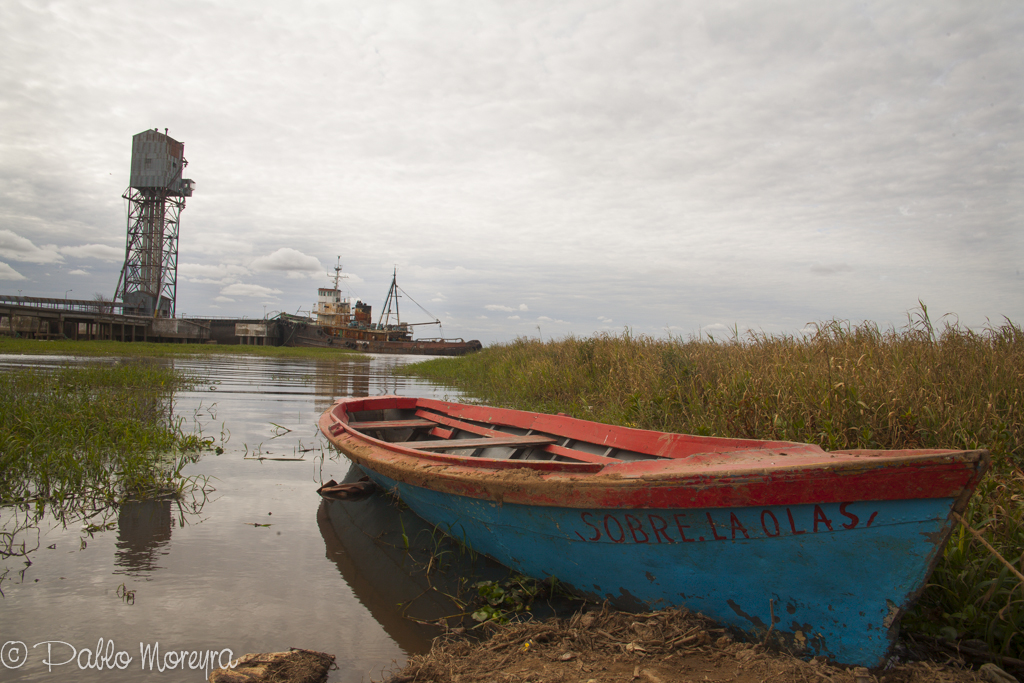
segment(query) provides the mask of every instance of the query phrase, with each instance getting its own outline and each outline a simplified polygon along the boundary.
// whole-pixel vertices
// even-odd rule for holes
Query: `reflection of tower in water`
[[[170,542],[172,523],[171,500],[148,500],[128,502],[120,506],[118,518],[118,539],[116,544],[115,565],[119,568],[114,572],[135,575],[152,571],[159,568],[157,564],[158,558],[168,552],[165,548]]]

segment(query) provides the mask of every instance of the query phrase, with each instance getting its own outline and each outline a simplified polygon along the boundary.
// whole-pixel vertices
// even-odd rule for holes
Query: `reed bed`
[[[867,448],[986,448],[992,452],[993,469],[980,487],[963,519],[1019,571],[1024,573],[1024,329],[1009,320],[977,332],[949,322],[934,327],[923,305],[903,329],[880,329],[875,325],[829,321],[816,325],[816,333],[806,336],[751,334],[726,341],[705,338],[656,338],[629,333],[547,341],[520,338],[462,358],[433,360],[407,367],[404,371],[451,384],[495,405],[545,412],[563,412],[577,417],[640,428],[706,435],[811,442],[828,449]],[[929,635],[982,640],[995,653],[1024,660],[1024,583],[974,537],[959,528],[945,550],[945,556],[904,627]]]
[[[17,555],[26,552],[17,539],[47,512],[63,523],[109,513],[123,499],[178,495],[194,481],[182,477],[181,468],[211,442],[183,429],[183,420],[171,417],[172,392],[189,380],[173,370],[140,363],[121,363],[114,365],[90,365],[50,369],[18,369],[0,374],[0,519],[0,555]]]
[[[36,340],[0,336],[0,354],[53,355],[104,357],[153,357],[235,355],[280,358],[347,359],[366,358],[364,354],[349,349],[309,347],[284,347],[249,345],[190,344],[106,341]]]

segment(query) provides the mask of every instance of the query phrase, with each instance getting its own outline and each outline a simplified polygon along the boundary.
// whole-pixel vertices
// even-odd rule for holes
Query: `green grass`
[[[277,358],[308,358],[317,359],[364,358],[363,354],[347,349],[307,347],[284,347],[245,345],[195,344],[178,344],[143,342],[97,341],[72,341],[68,340],[50,341],[5,337],[0,337],[0,354],[58,355],[102,357],[149,357],[227,355],[255,356]]]
[[[62,523],[89,518],[112,509],[126,499],[178,495],[194,482],[181,476],[182,465],[194,460],[210,442],[183,430],[183,422],[170,416],[172,392],[190,380],[175,371],[140,362],[125,363],[38,369],[16,369],[0,374],[0,518],[0,555],[18,554],[13,550],[19,530],[32,526],[47,511]]]
[[[810,442],[828,449],[865,448],[989,448],[993,457],[993,469],[974,497],[964,518],[1019,570],[1024,570],[1024,329],[1009,321],[979,332],[950,323],[935,328],[923,306],[901,330],[831,321],[819,324],[816,334],[807,337],[755,335],[727,340],[637,337],[629,333],[547,341],[523,338],[459,358],[434,359],[397,370],[452,385],[495,405],[550,413],[563,412],[580,418],[647,429],[716,436]],[[954,535],[939,566],[905,626],[922,632],[984,639],[994,651],[1024,659],[1024,586],[978,541],[964,532]]]

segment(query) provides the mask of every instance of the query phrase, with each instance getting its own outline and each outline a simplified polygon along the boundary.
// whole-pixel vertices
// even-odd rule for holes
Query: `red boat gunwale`
[[[961,509],[990,462],[986,451],[925,450],[897,451],[854,450],[826,452],[814,444],[691,436],[614,426],[569,417],[394,396],[342,399],[322,415],[319,426],[332,443],[356,462],[394,480],[452,494],[512,503],[580,508],[661,508],[730,507],[951,497],[959,499],[954,509]],[[448,418],[436,420],[435,435],[451,435],[446,424],[486,437],[472,440],[452,439],[451,449],[481,447],[475,444],[515,445],[519,436],[499,431],[505,426],[602,446],[657,457],[653,459],[625,461],[550,444],[534,446],[574,460],[510,460],[438,453],[419,449],[444,447],[443,442],[389,442],[369,436],[350,425],[353,413],[388,410],[417,411],[415,420],[384,421],[409,426],[433,411]],[[467,425],[462,419],[493,426]]]

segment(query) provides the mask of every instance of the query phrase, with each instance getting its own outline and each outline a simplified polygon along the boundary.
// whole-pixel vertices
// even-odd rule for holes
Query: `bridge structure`
[[[130,341],[147,339],[151,319],[144,316],[128,315],[123,312],[125,304],[121,302],[99,301],[0,295],[0,333],[14,336],[37,339],[58,339],[113,340]]]

